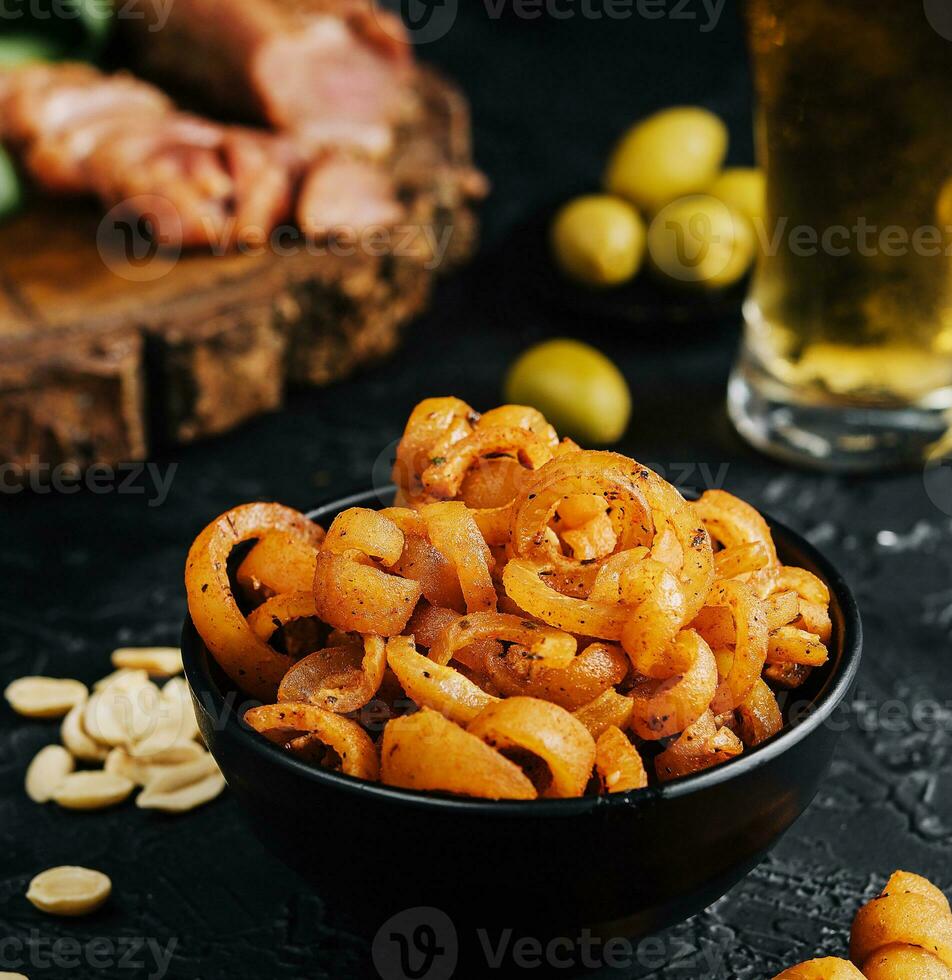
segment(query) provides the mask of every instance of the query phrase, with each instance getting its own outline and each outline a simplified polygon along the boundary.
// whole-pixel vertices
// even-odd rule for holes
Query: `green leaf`
[[[64,52],[62,44],[54,38],[37,34],[18,34],[16,35],[0,35],[0,67],[12,67],[29,62],[54,60],[62,56]]]

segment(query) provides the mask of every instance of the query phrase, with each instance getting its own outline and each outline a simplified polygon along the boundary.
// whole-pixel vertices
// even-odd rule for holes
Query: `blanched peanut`
[[[155,719],[161,698],[159,688],[150,681],[145,671],[135,671],[120,676],[94,693],[85,706],[83,720],[86,731],[97,741],[110,746],[127,745],[145,737],[155,728]]]
[[[168,647],[144,647],[142,648],[121,648],[112,652],[111,659],[113,666],[119,669],[145,669],[150,676],[157,677],[168,677],[180,673],[183,668],[181,652],[178,648]]]
[[[150,758],[191,742],[198,736],[198,727],[187,683],[182,678],[174,678],[163,686],[157,708],[151,719],[149,730],[129,746],[130,754],[136,758]]]
[[[135,786],[132,780],[109,772],[97,770],[73,772],[64,778],[51,797],[55,802],[68,809],[85,810],[100,809],[118,804],[128,798]]]
[[[78,916],[88,914],[100,908],[110,895],[112,887],[111,879],[101,872],[76,866],[61,866],[46,870],[32,879],[26,894],[27,899],[38,909],[51,914],[65,916]]]
[[[84,704],[78,704],[69,711],[62,723],[60,731],[60,736],[64,746],[74,757],[82,761],[101,762],[107,757],[108,749],[89,736],[84,727]]]
[[[225,787],[225,781],[214,760],[209,754],[203,753],[202,757],[192,762],[165,768],[154,775],[137,799],[136,806],[145,809],[158,809],[167,812],[183,812],[204,804],[218,796]]]
[[[28,676],[17,679],[7,686],[4,693],[6,699],[17,713],[27,717],[38,718],[56,718],[64,716],[76,705],[84,702],[88,694],[86,686],[80,682],[75,680],[37,676]]]
[[[207,754],[195,741],[171,747],[165,751],[144,759],[134,757],[122,747],[113,748],[109,753],[104,766],[105,771],[131,780],[138,785],[145,786],[160,773],[171,768],[195,761]]]
[[[65,778],[75,767],[74,759],[66,749],[59,745],[48,745],[39,751],[28,767],[25,779],[25,787],[28,795],[34,802],[44,803],[50,800]]]

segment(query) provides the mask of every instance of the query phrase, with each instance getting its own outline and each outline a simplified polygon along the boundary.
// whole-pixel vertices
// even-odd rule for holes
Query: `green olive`
[[[766,204],[766,185],[764,172],[758,168],[736,167],[725,169],[714,181],[707,190],[708,193],[742,214],[748,219],[755,228],[765,220]]]
[[[551,231],[551,247],[558,266],[572,279],[591,286],[614,286],[631,279],[637,272],[643,258],[646,234],[644,223],[635,209],[625,201],[606,195],[587,195],[569,202],[556,214]]]
[[[671,203],[656,215],[648,231],[648,254],[653,268],[666,279],[711,289],[723,288],[737,282],[749,269],[755,254],[755,237],[751,225],[742,215],[715,198],[707,195],[692,195]]]
[[[656,113],[633,126],[619,141],[610,158],[604,180],[605,189],[624,198],[652,214],[677,197],[703,190],[714,180],[726,156],[728,133],[723,121],[716,115],[700,107],[675,107]]]
[[[19,209],[23,198],[21,181],[10,158],[4,150],[0,149],[0,218],[7,217]]]
[[[556,339],[541,343],[525,351],[510,368],[505,383],[505,397],[508,402],[533,406],[543,413],[560,434],[573,437],[584,445],[613,443],[618,440],[626,429],[631,414],[631,396],[626,380],[616,365],[598,350],[584,343],[569,339]]]

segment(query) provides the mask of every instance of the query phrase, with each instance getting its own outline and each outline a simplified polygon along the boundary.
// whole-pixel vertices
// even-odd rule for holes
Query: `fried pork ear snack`
[[[363,508],[352,508],[335,517],[317,559],[313,585],[319,617],[339,630],[394,636],[402,632],[422,593],[420,583],[378,568],[377,563],[387,568],[398,562],[403,553],[404,534],[393,521],[377,512]]]
[[[632,699],[619,693],[613,688],[609,688],[600,696],[573,712],[574,717],[584,725],[596,740],[608,729],[612,727],[623,729],[628,726],[633,710]]]
[[[535,783],[540,795],[548,797],[577,797],[583,795],[595,760],[595,743],[585,726],[562,708],[552,703],[533,698],[515,697],[488,706],[469,725],[467,730],[500,751],[515,753],[517,757],[530,756],[528,764],[536,778]]]
[[[469,435],[479,416],[468,404],[455,397],[426,398],[415,407],[409,418],[402,438],[397,448],[392,477],[393,481],[402,492],[403,497],[410,500],[421,495],[422,491],[421,475],[436,459],[445,458],[446,451],[455,443]]]
[[[267,534],[253,547],[239,567],[236,576],[238,583],[248,596],[262,600],[278,594],[312,589],[318,550],[323,536],[323,531],[317,527],[318,532],[308,541],[293,533],[278,531]]]
[[[497,600],[496,592],[492,580],[491,571],[494,561],[474,519],[463,503],[454,501],[425,505],[421,512],[432,544],[456,570],[467,612],[495,611]]]
[[[389,721],[384,731],[381,754],[381,779],[385,784],[419,790],[434,790],[490,799],[534,799],[537,795],[534,785],[520,768],[476,736],[445,718],[438,712],[424,708],[418,713]]]
[[[488,651],[483,662],[483,671],[490,684],[504,696],[530,696],[553,702],[571,711],[589,703],[602,693],[624,680],[628,673],[628,659],[620,648],[612,644],[596,642],[589,645],[564,668],[548,667],[539,663],[537,657],[528,651],[513,647],[504,653],[501,649]]]
[[[250,726],[278,744],[286,744],[290,741],[297,741],[297,749],[302,750],[306,747],[296,738],[303,733],[312,736],[308,743],[312,749],[314,740],[318,740],[336,753],[340,763],[334,766],[346,774],[369,780],[377,780],[379,771],[377,750],[371,739],[359,724],[314,705],[299,703],[279,703],[250,709],[245,713],[244,720]]]
[[[671,647],[675,664],[671,676],[663,681],[648,681],[633,690],[631,726],[640,737],[646,740],[655,740],[672,736],[689,728],[708,711],[717,689],[718,672],[715,657],[707,643],[692,629],[680,632]]]
[[[774,980],[841,980],[864,977],[868,980],[952,980],[952,914],[948,900],[941,890],[923,877],[898,870],[889,880],[881,895],[861,909],[855,918],[851,934],[850,955],[853,963],[833,958],[814,960],[793,967],[778,975]]]
[[[776,976],[773,980],[863,980],[863,975],[849,961],[831,957],[812,960],[791,968]]]
[[[469,647],[478,641],[497,640],[517,644],[527,650],[537,663],[556,668],[568,667],[575,655],[577,644],[576,638],[568,634],[511,614],[485,612],[468,614],[447,626],[430,649],[430,659],[439,664],[447,665],[460,650]]]
[[[655,758],[656,773],[662,782],[714,767],[741,754],[744,745],[728,727],[718,727],[712,712],[707,711],[700,719],[687,729],[664,751]]]
[[[236,604],[228,576],[228,558],[234,548],[243,542],[261,538],[276,531],[287,532],[312,545],[320,544],[322,531],[302,514],[277,504],[260,503],[239,506],[217,518],[195,540],[187,558],[185,579],[190,614],[196,628],[211,653],[234,684],[261,700],[273,700],[282,677],[290,665],[289,658],[275,650],[257,636]]]
[[[297,662],[282,679],[278,694],[281,700],[302,700],[336,713],[349,713],[364,707],[374,696],[381,686],[387,662],[385,641],[382,637],[370,634],[363,637],[363,653],[357,664],[353,665],[355,648],[351,646],[339,646],[318,651]]]
[[[946,977],[952,975],[952,914],[948,900],[942,892],[924,878],[904,872],[896,872],[890,879],[881,895],[861,909],[854,922],[851,934],[850,957],[866,974],[882,978],[904,976],[919,978],[932,975]],[[929,972],[898,973],[900,962],[909,964],[913,961],[921,961]]]
[[[637,750],[618,727],[610,726],[597,739],[595,765],[596,771],[603,793],[625,792],[646,787],[648,783],[648,776],[641,758]]]
[[[237,685],[263,700],[298,707],[290,725],[274,726],[290,752],[315,765],[340,765],[336,747],[306,720],[352,714],[373,743],[384,744],[383,780],[396,785],[490,798],[527,798],[631,791],[721,764],[775,736],[784,726],[778,692],[799,686],[827,660],[832,631],[829,588],[809,570],[782,565],[765,519],[751,506],[721,490],[708,491],[694,504],[647,467],[618,453],[586,450],[560,436],[535,408],[507,404],[480,415],[458,398],[425,399],[411,413],[395,456],[396,505],[379,510],[351,507],[335,517],[326,534],[300,515],[276,505],[249,505],[226,514],[203,532],[190,552],[187,580],[192,617],[209,650]],[[229,553],[243,541],[254,543],[230,580]]]
[[[407,695],[420,707],[434,708],[456,724],[466,725],[476,717],[484,708],[498,700],[451,667],[443,666],[416,652],[413,637],[398,637],[387,641],[387,661]]]

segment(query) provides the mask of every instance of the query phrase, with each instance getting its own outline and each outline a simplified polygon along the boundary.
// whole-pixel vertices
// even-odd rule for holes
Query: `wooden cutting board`
[[[25,473],[42,464],[108,462],[143,458],[157,446],[190,441],[227,430],[255,414],[279,408],[289,384],[325,384],[394,349],[403,326],[425,307],[434,278],[467,258],[475,248],[478,228],[472,206],[483,190],[481,176],[472,168],[467,105],[455,88],[428,72],[419,81],[427,109],[422,121],[401,136],[393,168],[415,232],[402,231],[389,248],[320,250],[288,240],[280,255],[269,247],[256,254],[211,255],[208,251],[150,256],[137,241],[130,250],[122,229],[113,228],[97,206],[41,200],[0,229],[0,460]],[[447,252],[438,264],[425,242],[443,242]]]

